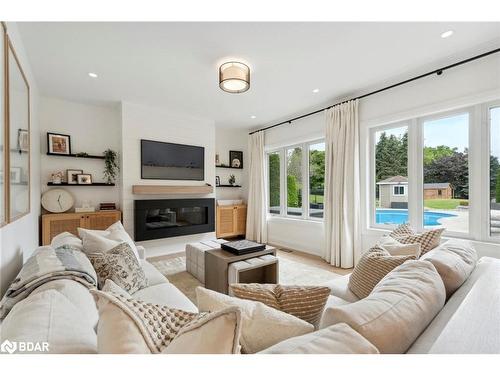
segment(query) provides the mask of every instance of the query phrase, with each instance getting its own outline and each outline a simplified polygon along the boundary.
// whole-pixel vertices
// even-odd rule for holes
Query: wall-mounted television
[[[177,180],[193,180],[204,181],[204,147],[146,140],[141,140],[141,179],[148,179]]]

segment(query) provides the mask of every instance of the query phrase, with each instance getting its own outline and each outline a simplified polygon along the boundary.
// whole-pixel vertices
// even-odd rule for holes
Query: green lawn
[[[459,203],[461,202],[467,202],[467,200],[461,199],[431,199],[427,200],[424,200],[424,208],[437,209],[445,210],[454,209],[461,204]]]
[[[310,198],[310,203],[323,203],[323,195],[312,195],[311,193]]]

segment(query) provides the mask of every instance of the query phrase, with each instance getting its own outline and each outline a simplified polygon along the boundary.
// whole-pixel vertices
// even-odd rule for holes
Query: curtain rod
[[[473,61],[500,52],[500,48],[498,48],[461,61],[446,66],[411,78],[373,91],[354,98],[342,101],[331,105],[296,117],[285,121],[250,132],[249,135],[264,131],[286,124],[290,124],[294,121],[316,114],[329,109],[337,105],[343,104],[353,100],[361,99],[397,87],[434,74],[441,75],[444,71]]]

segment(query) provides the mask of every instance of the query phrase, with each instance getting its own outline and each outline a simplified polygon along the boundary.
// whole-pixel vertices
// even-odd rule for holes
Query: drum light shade
[[[226,62],[220,66],[219,71],[219,86],[223,91],[231,93],[241,93],[247,91],[250,87],[250,68],[246,64],[239,62]]]

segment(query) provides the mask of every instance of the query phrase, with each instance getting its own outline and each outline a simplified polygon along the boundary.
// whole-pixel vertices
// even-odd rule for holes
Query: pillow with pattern
[[[156,304],[147,303],[133,298],[111,281],[107,280],[102,291],[91,290],[96,299],[99,312],[99,320],[97,332],[98,352],[110,354],[148,354],[152,353],[173,354],[236,354],[240,352],[241,313],[237,307],[231,307],[212,313],[193,313]]]
[[[363,255],[354,268],[349,280],[348,287],[358,298],[362,299],[367,297],[378,283],[391,271],[408,260],[412,260],[416,259],[416,255],[409,255],[391,256],[389,252],[381,247],[376,245]]]
[[[420,256],[424,255],[424,254],[433,249],[439,245],[441,241],[441,236],[445,229],[443,228],[439,228],[437,229],[433,229],[419,234],[403,235],[402,234],[396,235],[390,235],[396,240],[403,244],[412,244],[419,243],[421,248],[421,252]]]
[[[148,286],[147,279],[143,270],[133,251],[128,244],[124,242],[105,253],[92,253],[87,255],[98,276],[98,286],[101,290],[107,278],[111,280],[128,293],[132,294]]]
[[[395,238],[405,236],[415,235],[416,233],[411,227],[409,223],[404,223],[395,228],[389,235],[390,237]]]
[[[287,286],[272,284],[230,284],[230,290],[234,296],[238,298],[261,302],[268,306],[292,315],[296,317],[312,324],[318,326],[323,311],[331,291],[329,287],[315,286]]]

